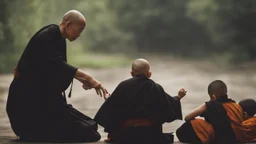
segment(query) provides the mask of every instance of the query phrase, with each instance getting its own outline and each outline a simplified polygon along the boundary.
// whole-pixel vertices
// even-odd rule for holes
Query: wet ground
[[[153,59],[148,59],[151,63],[152,79],[163,86],[166,92],[172,95],[177,95],[178,89],[184,87],[188,92],[186,97],[181,100],[182,104],[183,114],[184,116],[190,111],[209,99],[207,92],[207,87],[210,82],[217,79],[223,80],[228,86],[228,95],[235,100],[238,101],[245,98],[255,98],[256,89],[254,87],[256,83],[256,75],[253,71],[249,71],[242,69],[238,69],[231,71],[218,66],[203,62],[186,61],[166,59],[159,60]],[[74,82],[72,98],[68,99],[68,102],[72,104],[76,108],[87,115],[93,117],[98,109],[104,101],[104,99],[97,95],[94,90],[87,91],[83,90],[80,83],[75,80]],[[81,69],[83,70],[99,80],[110,93],[114,90],[118,83],[125,79],[130,78],[130,66],[125,68],[97,69]],[[0,75],[0,137],[13,137],[15,136],[11,129],[8,118],[6,114],[5,109],[9,85],[12,79],[12,75]],[[171,123],[164,124],[164,132],[174,132],[184,121],[178,120]],[[107,136],[103,131],[103,127],[98,127],[103,139]]]

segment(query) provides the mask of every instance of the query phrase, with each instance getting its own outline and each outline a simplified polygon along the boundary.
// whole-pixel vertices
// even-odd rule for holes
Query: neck
[[[59,23],[59,28],[62,36],[65,38],[67,38],[67,34],[66,36],[64,25],[61,23],[60,25]]]
[[[147,77],[143,74],[138,74],[136,75],[134,76],[136,77]]]
[[[225,100],[223,99],[228,99],[228,96],[226,95],[220,95],[222,96],[217,96],[216,99]]]

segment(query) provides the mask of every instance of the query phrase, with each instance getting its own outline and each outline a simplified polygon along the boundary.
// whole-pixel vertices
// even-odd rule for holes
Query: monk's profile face
[[[62,36],[66,38],[70,41],[73,41],[77,39],[80,35],[86,26],[86,20],[85,18],[79,11],[75,10],[70,10],[64,15],[60,24],[60,29]]]
[[[66,35],[68,40],[69,38],[69,41],[73,41],[77,39],[83,31],[85,27],[85,23],[79,23],[71,22],[67,24],[66,27]]]

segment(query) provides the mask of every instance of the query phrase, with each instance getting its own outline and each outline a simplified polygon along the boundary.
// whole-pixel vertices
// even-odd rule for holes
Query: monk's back
[[[236,138],[239,142],[251,142],[256,141],[256,131],[251,127],[247,127],[243,125],[243,111],[242,109],[237,103],[233,102],[226,102],[228,103],[223,103],[223,107],[226,109],[228,117],[229,117],[231,126],[235,134]]]

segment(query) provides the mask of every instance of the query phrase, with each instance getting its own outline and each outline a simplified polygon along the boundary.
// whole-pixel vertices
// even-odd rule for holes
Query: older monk
[[[15,69],[15,73],[14,78],[10,86],[7,104],[7,111],[13,131],[21,139],[27,141],[69,142],[88,142],[97,141],[101,138],[97,130],[97,124],[90,117],[86,116],[67,104],[66,99],[65,91],[71,83],[71,89],[69,93],[69,98],[71,95],[73,77],[83,84],[83,88],[88,89],[94,88],[98,94],[106,96],[107,95],[107,91],[98,81],[88,74],[75,67],[68,64],[66,56],[66,39],[73,41],[77,39],[86,26],[86,20],[82,14],[75,10],[69,10],[64,16],[59,25],[51,24],[46,26],[41,29],[32,37],[24,51]]]

